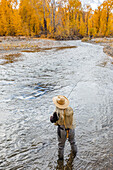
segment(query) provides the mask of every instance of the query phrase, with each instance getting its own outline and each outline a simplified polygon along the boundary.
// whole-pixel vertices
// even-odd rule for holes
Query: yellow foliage
[[[113,0],[105,0],[94,12],[89,5],[87,6],[85,10],[82,8],[80,0],[58,0],[57,3],[57,7],[55,1],[56,0],[22,0],[18,1],[10,0],[1,0],[0,3],[0,35],[9,35],[13,36],[14,35],[18,36],[19,35],[32,36],[37,35],[39,38],[42,34],[42,37],[54,37],[62,39],[65,39],[69,37],[73,38],[74,36],[78,36],[82,37],[87,36],[113,36]]]

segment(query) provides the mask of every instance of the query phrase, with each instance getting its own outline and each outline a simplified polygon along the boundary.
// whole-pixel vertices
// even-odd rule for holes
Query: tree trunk
[[[53,0],[53,29],[55,34],[56,29],[55,24],[55,15],[56,9],[55,0]]]
[[[43,17],[44,24],[44,30],[46,36],[47,34],[47,23],[46,16],[46,12],[45,7],[46,9],[46,4],[45,0],[43,0],[43,10],[44,18]]]

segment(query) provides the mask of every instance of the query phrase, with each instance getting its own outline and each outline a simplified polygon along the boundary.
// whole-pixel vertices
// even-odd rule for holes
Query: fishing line
[[[67,97],[68,99],[69,97],[73,91],[74,89],[81,80],[82,80],[83,76],[82,75],[81,79],[79,79],[70,92]]]

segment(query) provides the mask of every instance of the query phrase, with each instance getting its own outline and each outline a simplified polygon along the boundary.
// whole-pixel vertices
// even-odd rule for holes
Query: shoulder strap
[[[64,126],[66,127],[65,121],[66,115],[65,111],[66,111],[64,108]]]

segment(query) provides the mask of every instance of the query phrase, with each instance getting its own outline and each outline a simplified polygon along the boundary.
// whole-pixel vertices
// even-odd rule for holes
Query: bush
[[[47,38],[47,35],[43,34],[41,34],[40,38]]]
[[[90,38],[89,37],[85,37],[80,41],[85,42],[86,42],[90,40]]]

